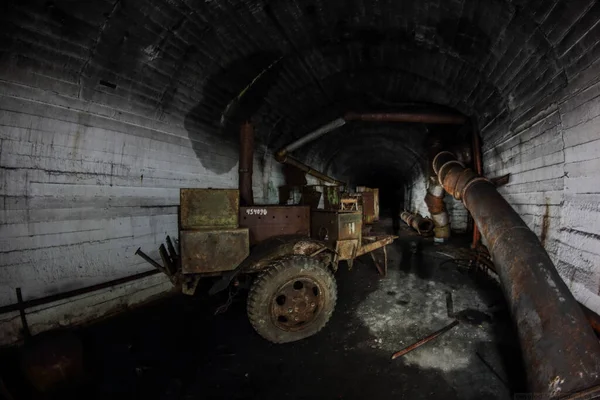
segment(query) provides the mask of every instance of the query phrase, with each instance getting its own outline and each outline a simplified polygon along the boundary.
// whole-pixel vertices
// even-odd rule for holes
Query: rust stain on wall
[[[546,198],[545,210],[544,212],[542,224],[542,228],[540,236],[540,240],[543,247],[546,248],[546,241],[550,226],[550,218],[549,214],[550,210],[549,205],[549,200],[550,199]]]

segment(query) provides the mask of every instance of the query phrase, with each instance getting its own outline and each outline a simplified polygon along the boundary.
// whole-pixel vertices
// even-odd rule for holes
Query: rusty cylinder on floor
[[[253,165],[254,137],[254,133],[253,126],[248,122],[241,124],[240,133],[239,175],[240,203],[245,206],[250,206],[254,204],[252,183]]]
[[[427,218],[424,218],[419,215],[415,214],[405,211],[400,214],[400,218],[408,225],[417,231],[421,235],[426,236],[431,234],[434,228],[434,224],[432,220]]]
[[[498,192],[492,183],[464,166],[452,153],[444,151],[437,154],[433,161],[433,168],[445,190],[463,203],[472,216],[486,242],[498,271],[504,294],[511,310],[512,317],[516,325],[526,369],[530,390],[546,398],[559,398],[600,385],[600,344],[577,302],[558,273],[549,256],[535,234],[527,226],[518,214]]]

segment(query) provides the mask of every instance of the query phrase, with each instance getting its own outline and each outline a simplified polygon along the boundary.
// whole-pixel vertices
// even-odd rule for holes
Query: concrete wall
[[[517,125],[509,120],[498,121],[483,130],[484,150],[484,169],[487,176],[496,176],[511,172],[510,184],[499,190],[538,236],[559,270],[561,275],[578,300],[600,313],[600,179],[598,174],[600,170],[600,62],[596,62],[584,69],[576,69],[567,75],[568,82],[562,87],[539,99],[532,113]]]
[[[84,287],[148,270],[150,266],[134,254],[138,246],[158,259],[156,250],[167,234],[177,238],[177,211],[180,187],[236,188],[238,183],[237,148],[235,135],[229,138],[220,137],[216,128],[201,122],[194,112],[197,104],[186,96],[197,97],[195,82],[180,75],[178,94],[171,99],[176,105],[166,109],[159,88],[170,78],[157,74],[152,81],[140,64],[138,74],[129,72],[120,76],[113,75],[88,56],[94,38],[81,26],[80,43],[73,43],[73,36],[61,35],[52,19],[41,15],[20,16],[20,27],[12,27],[5,42],[11,51],[2,53],[0,61],[0,194],[1,198],[0,253],[0,306],[16,302],[15,287],[21,287],[26,300]],[[165,277],[158,275],[140,281],[30,310],[29,319],[33,333],[59,326],[82,322],[133,305],[170,290],[171,285]],[[271,151],[259,144],[255,154],[254,193],[257,202],[268,203],[277,201],[277,188],[282,182],[279,164],[272,160]],[[20,322],[16,313],[0,315],[0,345],[19,339]]]

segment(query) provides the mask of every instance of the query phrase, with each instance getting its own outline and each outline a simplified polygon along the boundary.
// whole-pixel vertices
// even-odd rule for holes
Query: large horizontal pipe
[[[356,113],[350,112],[345,114],[344,119],[347,121],[355,121],[392,122],[423,123],[434,124],[446,124],[461,125],[466,122],[466,117],[460,114],[440,113],[408,112],[382,113]]]
[[[321,172],[314,169],[303,163],[291,156],[287,154],[282,156],[277,153],[276,158],[280,163],[291,165],[320,180],[331,183],[337,185],[344,185],[344,183],[333,178]]]
[[[464,115],[456,113],[409,112],[379,113],[364,113],[348,112],[342,117],[334,120],[305,135],[277,151],[278,155],[283,156],[298,149],[308,143],[344,125],[349,121],[397,122],[418,123],[443,124],[452,124],[459,125],[464,124],[467,120]]]
[[[577,302],[560,276],[547,253],[535,234],[527,226],[518,214],[498,192],[495,186],[490,181],[467,169],[449,152],[440,152],[433,161],[433,167],[446,191],[463,202],[471,214],[487,244],[496,266],[502,287],[516,325],[531,391],[539,394],[544,398],[557,398],[583,391],[600,384],[600,344]]]
[[[400,215],[401,220],[417,231],[421,235],[430,235],[434,228],[434,224],[432,220],[427,218],[424,218],[419,215],[413,214],[406,211],[403,211]]]
[[[314,131],[304,136],[289,144],[283,148],[278,151],[278,154],[284,155],[295,150],[316,139],[344,125],[347,122],[342,118],[338,118],[320,127]]]

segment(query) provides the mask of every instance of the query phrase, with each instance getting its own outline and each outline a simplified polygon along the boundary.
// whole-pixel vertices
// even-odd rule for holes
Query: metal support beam
[[[600,344],[577,302],[560,276],[547,253],[534,232],[530,230],[518,214],[499,193],[491,182],[467,168],[450,152],[440,152],[433,161],[433,167],[446,191],[462,202],[469,211],[485,239],[496,266],[506,299],[510,306],[512,317],[516,324],[531,391],[551,399],[567,397],[600,384]]]

